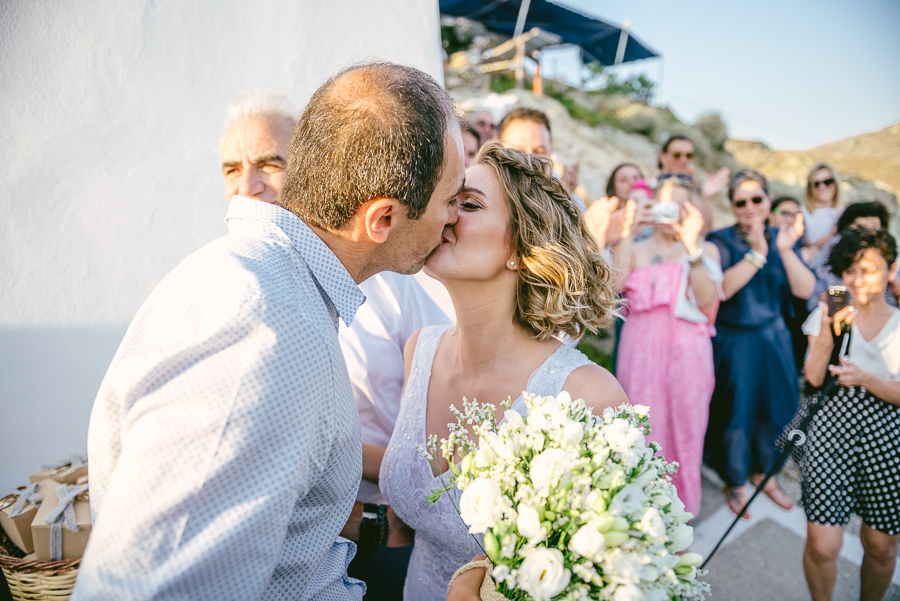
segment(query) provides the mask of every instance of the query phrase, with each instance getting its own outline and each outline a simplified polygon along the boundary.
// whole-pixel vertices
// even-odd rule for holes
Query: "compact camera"
[[[652,205],[649,210],[653,218],[653,222],[657,224],[672,224],[678,222],[680,217],[679,210],[679,204],[675,202],[659,202]]]

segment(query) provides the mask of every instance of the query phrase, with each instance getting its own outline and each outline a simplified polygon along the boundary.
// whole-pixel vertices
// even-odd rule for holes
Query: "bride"
[[[524,415],[523,390],[546,397],[567,389],[574,398],[583,398],[596,412],[628,401],[616,378],[575,349],[558,341],[564,334],[576,340],[585,330],[606,327],[616,312],[617,300],[608,282],[609,269],[586,228],[580,212],[552,172],[549,162],[491,143],[485,145],[466,173],[466,185],[459,197],[459,222],[443,231],[443,244],[430,255],[424,271],[444,284],[453,299],[458,321],[456,327],[425,327],[410,338],[405,348],[406,384],[398,420],[380,467],[380,488],[395,512],[415,531],[415,544],[405,581],[404,600],[413,601],[445,600],[450,577],[481,550],[457,514],[458,490],[442,496],[437,503],[427,504],[426,497],[446,479],[447,462],[443,460],[438,475],[416,449],[430,436],[447,437],[447,423],[456,421],[449,406],[461,407],[462,397],[498,405],[505,398],[517,399],[513,406]]]

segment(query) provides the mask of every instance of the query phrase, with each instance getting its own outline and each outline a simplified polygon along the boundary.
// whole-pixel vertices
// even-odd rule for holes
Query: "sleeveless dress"
[[[627,317],[621,332],[617,370],[617,377],[631,403],[649,405],[651,432],[649,439],[658,442],[667,461],[678,462],[679,468],[674,483],[687,511],[698,515],[701,503],[701,463],[710,402],[714,387],[713,350],[711,339],[714,329],[711,324],[691,322],[676,316],[675,309],[685,264],[681,262],[668,262],[633,269],[627,277],[623,297],[628,300]]]
[[[429,462],[420,455],[415,445],[426,445],[426,415],[427,393],[436,351],[447,326],[429,326],[421,330],[415,349],[410,373],[391,440],[383,458],[380,473],[380,488],[385,499],[403,521],[415,530],[415,543],[404,587],[404,601],[444,601],[451,577],[456,570],[482,551],[480,534],[477,544],[458,514],[459,491],[455,489],[443,494],[436,503],[428,504],[426,497],[449,481],[448,472],[436,477]],[[579,351],[563,344],[531,375],[525,388],[530,393],[543,396],[555,395],[561,392],[568,376],[575,369],[592,362]],[[528,412],[521,395],[512,407],[524,415]],[[438,438],[445,438],[447,433],[439,433]]]

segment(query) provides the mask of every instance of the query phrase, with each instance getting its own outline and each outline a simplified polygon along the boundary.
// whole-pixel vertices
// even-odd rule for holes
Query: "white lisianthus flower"
[[[618,586],[612,596],[612,601],[644,601],[643,591],[633,584],[623,584]]]
[[[643,488],[633,483],[624,486],[610,501],[609,512],[614,515],[623,516],[628,516],[641,510],[645,504],[645,496]]]
[[[644,601],[669,601],[671,597],[664,589],[659,587],[656,587],[649,590],[645,590],[643,593],[643,597]]]
[[[676,553],[685,549],[691,545],[693,541],[693,528],[684,524],[681,524],[671,537],[671,544],[669,549],[672,553]]]
[[[588,523],[581,527],[572,538],[569,544],[569,549],[581,556],[593,560],[597,555],[606,545],[605,539],[594,523]]]
[[[488,468],[494,465],[497,460],[497,456],[489,446],[480,444],[478,449],[475,454],[475,465],[480,468]]]
[[[664,522],[658,510],[654,506],[646,509],[642,517],[639,528],[652,539],[656,539],[665,536],[666,531]]]
[[[515,429],[522,429],[526,426],[523,418],[519,412],[513,409],[509,409],[504,412],[504,418],[508,424],[509,424]]]
[[[479,477],[472,481],[460,497],[460,516],[469,527],[470,534],[482,534],[495,525],[494,511],[502,494],[500,487],[496,482],[485,477]]]
[[[642,488],[644,488],[651,482],[656,479],[658,475],[658,471],[652,467],[635,479],[635,483]]]
[[[570,471],[575,463],[572,456],[564,450],[556,448],[552,448],[544,451],[533,458],[530,465],[530,475],[535,489],[538,494],[550,494],[555,487],[566,483],[571,477]]]
[[[536,601],[547,601],[565,589],[570,581],[571,575],[564,565],[564,557],[558,549],[538,548],[533,551],[523,562],[518,570],[518,585]]]
[[[584,437],[584,424],[567,418],[566,423],[563,424],[560,434],[560,441],[563,446],[567,446],[573,448],[579,448],[580,445]]]
[[[528,505],[519,505],[517,509],[518,514],[516,521],[516,525],[519,533],[523,536],[531,541],[543,538],[544,530],[541,525],[540,517],[536,509]]]

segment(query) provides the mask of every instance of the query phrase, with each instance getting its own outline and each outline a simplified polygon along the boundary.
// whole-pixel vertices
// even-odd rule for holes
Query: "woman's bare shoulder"
[[[595,414],[600,412],[607,407],[616,407],[624,403],[629,402],[624,390],[614,376],[607,370],[595,364],[587,364],[572,371],[566,381],[564,389],[569,392],[574,399],[583,398],[587,404],[594,409]]]

